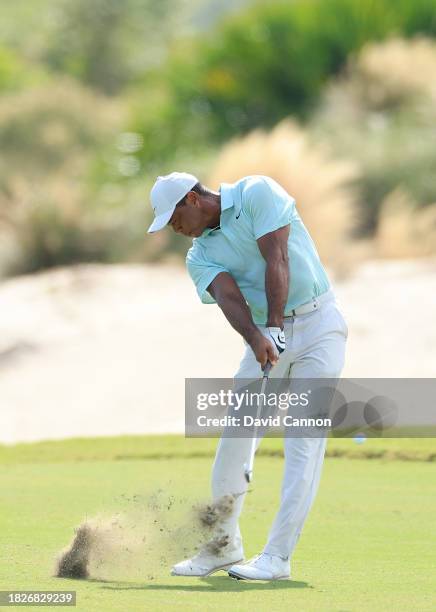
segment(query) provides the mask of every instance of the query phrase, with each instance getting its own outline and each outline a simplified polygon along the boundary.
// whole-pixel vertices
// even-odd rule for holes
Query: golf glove
[[[276,350],[279,355],[286,350],[286,340],[284,332],[280,327],[266,327],[264,334],[267,339],[271,341]]]

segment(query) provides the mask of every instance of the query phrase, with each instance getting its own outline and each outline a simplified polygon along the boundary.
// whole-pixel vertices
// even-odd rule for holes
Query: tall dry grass
[[[256,130],[244,137],[232,141],[223,147],[208,178],[208,184],[215,189],[222,182],[233,182],[246,175],[261,174],[270,176],[283,186],[296,200],[298,210],[306,226],[311,234],[324,261],[339,273],[345,272],[350,262],[349,253],[353,223],[353,192],[350,184],[356,175],[356,166],[352,163],[333,159],[321,145],[311,142],[306,132],[294,122],[287,119],[276,126],[272,131]]]
[[[423,96],[436,101],[436,81],[435,77],[436,55],[436,43],[430,39],[420,38],[409,40],[395,38],[383,43],[367,45],[361,52],[352,68],[355,80],[360,82],[360,93],[364,95],[364,99],[372,101],[372,105],[386,105],[393,102],[407,101],[408,99]]]
[[[339,154],[355,161],[359,170],[357,207],[359,232],[374,240],[374,254],[384,257],[425,256],[435,253],[434,216],[434,204],[436,200],[436,153],[435,138],[436,112],[436,42],[421,38],[411,40],[394,39],[364,47],[358,56],[350,60],[346,73],[330,84],[317,112],[310,121],[310,130],[314,137],[329,144],[331,154]]]
[[[409,195],[400,189],[393,191],[384,201],[381,208],[377,231],[374,239],[377,255],[381,257],[392,258],[406,258],[436,255],[436,203],[420,209]]]
[[[30,182],[24,177],[16,177],[9,183],[7,195],[3,194],[0,209],[0,276],[34,272],[40,269],[86,261],[108,261],[110,251],[120,232],[118,227],[111,226],[109,216],[96,214],[83,200],[82,187],[78,181],[68,181],[65,176],[60,175],[37,183]]]
[[[432,40],[421,38],[409,40],[394,38],[384,42],[368,44],[357,55],[349,59],[346,71],[338,78],[331,81],[326,87],[319,107],[311,123],[321,122],[330,128],[335,127],[346,126],[346,128],[332,133],[334,142],[355,138],[350,127],[363,127],[382,131],[398,113],[404,111],[410,115],[419,112],[421,121],[432,121],[435,114],[436,88],[436,43]]]

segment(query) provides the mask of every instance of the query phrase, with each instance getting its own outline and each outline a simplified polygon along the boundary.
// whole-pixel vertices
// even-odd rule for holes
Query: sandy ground
[[[243,349],[240,338],[228,325],[218,307],[201,305],[183,268],[172,266],[119,265],[115,266],[89,265],[63,269],[9,280],[0,285],[0,442],[26,441],[51,438],[132,433],[182,432],[184,428],[184,377],[232,377]],[[333,284],[349,326],[347,363],[343,375],[353,377],[434,377],[436,373],[436,260],[368,262],[346,280]]]

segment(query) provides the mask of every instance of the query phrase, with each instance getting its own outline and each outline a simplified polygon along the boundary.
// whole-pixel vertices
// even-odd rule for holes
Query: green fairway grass
[[[0,589],[76,590],[77,609],[85,612],[115,612],[168,609],[183,610],[310,610],[325,611],[434,610],[436,599],[435,573],[436,561],[436,472],[434,440],[370,440],[360,446],[349,440],[331,440],[328,447],[331,457],[326,460],[319,493],[293,558],[291,581],[252,583],[231,581],[224,572],[203,580],[177,578],[169,575],[169,569],[190,539],[169,546],[168,535],[158,533],[162,519],[170,529],[187,528],[191,505],[207,498],[214,440],[185,440],[180,437],[168,436],[50,442],[2,448],[0,452],[1,503],[0,508]],[[84,518],[130,510],[138,498],[140,506],[157,493],[164,500],[171,498],[176,501],[151,529],[156,531],[148,560],[145,549],[133,576],[115,564],[109,575],[86,581],[58,579],[51,576],[55,554],[70,541],[74,529]],[[265,440],[264,452],[256,460],[254,489],[248,494],[241,523],[247,558],[258,553],[264,543],[278,503],[282,470],[279,440]],[[136,512],[139,521],[153,522],[151,514]],[[349,459],[353,454],[362,459]]]
[[[180,435],[151,435],[147,436],[125,436],[94,438],[76,438],[58,441],[44,441],[36,443],[24,443],[12,445],[0,445],[0,464],[10,463],[76,461],[139,459],[194,458],[213,457],[217,442],[214,438],[187,439]],[[326,457],[340,457],[374,459],[395,459],[417,461],[436,461],[436,438],[370,438],[362,444],[358,444],[351,438],[333,438],[328,441]],[[283,456],[283,444],[280,438],[264,438],[258,452],[258,456]]]

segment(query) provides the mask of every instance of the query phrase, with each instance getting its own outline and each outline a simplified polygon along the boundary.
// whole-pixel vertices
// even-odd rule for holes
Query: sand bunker
[[[2,409],[0,413],[0,440],[7,443],[45,439],[148,433],[184,433],[185,378],[231,378],[237,369],[244,349],[241,339],[212,306],[206,307],[200,303],[188,275],[182,267],[150,265],[81,265],[8,280],[0,285],[0,369],[2,377]],[[368,262],[347,279],[336,283],[336,293],[350,329],[343,377],[433,377],[436,369],[436,327],[433,322],[436,305],[436,259],[426,260]],[[57,418],[59,406],[63,406],[63,419]],[[153,385],[144,373],[152,371]],[[206,350],[204,337],[213,349]]]

